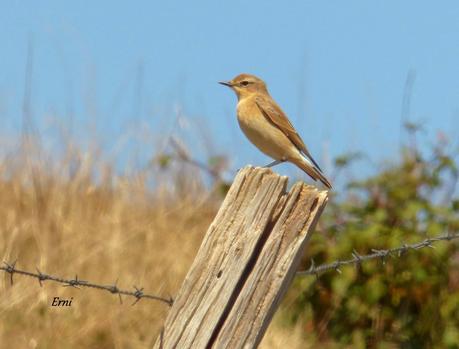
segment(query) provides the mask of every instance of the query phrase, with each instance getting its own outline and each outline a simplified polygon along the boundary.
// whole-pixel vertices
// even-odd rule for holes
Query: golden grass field
[[[17,268],[34,271],[38,268],[44,273],[67,278],[78,278],[101,284],[111,284],[118,279],[118,287],[133,290],[133,285],[144,288],[144,292],[167,297],[176,293],[199,247],[203,235],[218,209],[223,197],[204,184],[199,171],[189,165],[177,164],[164,171],[154,168],[128,176],[115,175],[110,163],[94,158],[93,153],[76,150],[69,146],[62,158],[50,157],[36,144],[29,142],[19,146],[0,161],[0,248],[2,261],[11,262],[17,260]],[[16,274],[12,286],[8,274],[3,272],[0,279],[0,342],[2,348],[147,348],[155,341],[168,310],[168,305],[155,301],[143,299],[135,305],[131,305],[135,299],[124,297],[121,305],[117,296],[95,289],[64,287],[51,281],[45,281],[43,287],[34,279]],[[301,329],[282,325],[281,316],[276,315],[262,343],[262,348],[306,348]],[[51,307],[53,297],[73,298],[72,307]]]

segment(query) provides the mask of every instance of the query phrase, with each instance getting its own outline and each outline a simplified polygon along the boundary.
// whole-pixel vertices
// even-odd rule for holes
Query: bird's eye
[[[247,86],[249,83],[249,81],[242,81],[241,84],[243,86]]]

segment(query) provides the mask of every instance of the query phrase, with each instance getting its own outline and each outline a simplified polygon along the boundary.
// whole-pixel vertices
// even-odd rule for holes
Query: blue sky
[[[0,58],[0,118],[2,133],[15,134],[20,130],[28,41],[33,43],[32,105],[34,122],[45,137],[58,123],[70,127],[79,140],[97,136],[107,151],[119,152],[123,158],[129,158],[131,153],[155,152],[154,141],[147,148],[141,134],[147,129],[157,135],[168,135],[178,112],[184,116],[174,132],[188,140],[198,157],[205,157],[207,152],[230,154],[235,168],[251,163],[260,165],[270,161],[247,142],[238,128],[235,116],[236,96],[215,82],[229,79],[241,72],[253,73],[267,81],[272,95],[287,113],[316,158],[327,167],[331,157],[350,151],[364,151],[373,159],[390,159],[396,155],[400,139],[400,120],[404,85],[409,71],[415,72],[410,114],[411,121],[423,122],[430,138],[443,129],[453,140],[458,138],[459,120],[459,1],[287,1],[142,1],[17,1],[3,1],[0,7],[0,40],[2,47]],[[282,166],[279,171],[288,171],[288,166]]]

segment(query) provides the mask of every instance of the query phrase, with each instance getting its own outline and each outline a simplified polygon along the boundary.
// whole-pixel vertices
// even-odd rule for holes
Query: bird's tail
[[[332,185],[331,183],[318,168],[311,163],[307,160],[303,158],[298,158],[300,159],[292,159],[291,161],[310,176],[313,180],[318,180],[324,184],[328,189],[332,189]]]

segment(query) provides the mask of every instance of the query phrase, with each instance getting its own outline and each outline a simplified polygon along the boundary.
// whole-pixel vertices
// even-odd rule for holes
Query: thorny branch
[[[37,273],[21,270],[16,268],[16,262],[12,263],[4,262],[4,266],[0,266],[0,270],[10,274],[10,283],[13,284],[13,278],[14,274],[23,275],[36,278],[41,286],[43,286],[43,281],[52,281],[63,284],[64,287],[73,287],[77,288],[84,287],[93,288],[107,291],[113,294],[118,294],[121,303],[121,295],[135,297],[136,299],[132,305],[134,305],[142,299],[149,299],[163,302],[171,306],[174,300],[171,297],[167,298],[144,293],[142,288],[140,288],[133,286],[135,290],[131,291],[119,289],[116,282],[112,285],[101,285],[82,280],[80,280],[76,274],[75,279],[66,279],[42,273],[37,267]]]
[[[334,271],[341,273],[340,267],[342,266],[354,264],[359,266],[362,262],[373,259],[380,259],[384,262],[387,257],[394,256],[399,257],[410,250],[418,250],[427,247],[434,248],[433,244],[440,241],[450,241],[454,239],[459,239],[459,234],[448,234],[426,239],[417,243],[409,244],[404,244],[398,247],[389,249],[371,249],[372,253],[367,255],[359,255],[355,250],[352,254],[353,258],[345,260],[338,260],[331,263],[315,266],[314,261],[311,259],[311,265],[308,270],[300,271],[296,273],[297,276],[316,275],[317,278],[322,274],[329,271]]]
[[[190,157],[187,152],[179,143],[175,138],[171,137],[170,139],[170,143],[175,152],[178,159],[186,163],[190,164],[207,173],[216,180],[221,180],[221,174],[217,170],[212,168],[204,163]]]

